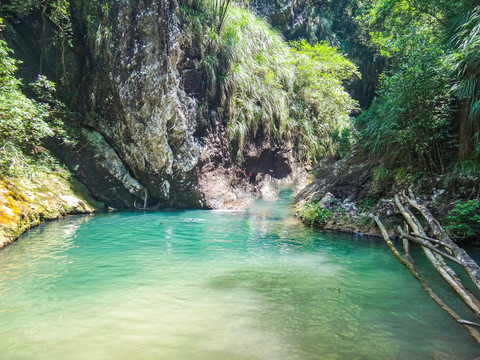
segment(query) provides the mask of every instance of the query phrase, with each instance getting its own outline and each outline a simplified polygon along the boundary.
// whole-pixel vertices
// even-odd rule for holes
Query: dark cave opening
[[[259,157],[247,157],[244,162],[244,166],[247,176],[251,173],[256,174],[261,174],[265,175],[268,174],[276,179],[282,179],[286,177],[291,174],[292,170],[285,155],[281,151],[264,150]]]

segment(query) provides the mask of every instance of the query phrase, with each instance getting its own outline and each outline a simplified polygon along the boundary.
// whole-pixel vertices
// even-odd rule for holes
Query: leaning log
[[[480,344],[480,333],[477,328],[480,327],[480,323],[461,319],[458,314],[445,303],[429,286],[420,275],[409,249],[410,242],[421,246],[427,258],[447,284],[453,289],[464,303],[469,307],[476,317],[480,319],[480,300],[467,289],[453,269],[449,266],[445,260],[451,261],[462,267],[476,286],[480,290],[480,267],[470,256],[449,237],[441,225],[433,216],[426,207],[418,203],[411,189],[409,189],[409,195],[399,194],[394,197],[395,204],[406,222],[406,230],[398,229],[398,233],[402,239],[405,256],[401,255],[390,239],[383,225],[378,217],[373,217],[379,228],[387,245],[399,262],[407,268],[434,301],[468,331],[475,340]],[[412,211],[414,210],[419,212],[430,228],[428,235],[422,224]],[[412,231],[408,231],[409,227]]]
[[[433,245],[429,244],[429,242],[424,240],[420,237],[416,237],[406,233],[398,231],[400,232],[402,238],[415,243],[418,245],[422,246],[440,255],[444,258],[449,260],[461,266],[465,265],[464,264],[456,258],[440,250]]]
[[[466,329],[469,334],[480,344],[480,332],[475,328],[480,326],[476,323],[464,320],[437,295],[425,281],[417,270],[409,249],[408,241],[404,241],[404,249],[407,259],[404,258],[398,251],[392,242],[385,228],[377,216],[373,217],[373,218],[377,224],[388,247],[400,263],[405,266],[414,277],[421,285],[430,297],[448,314]]]
[[[420,212],[429,225],[434,235],[438,240],[447,245],[446,248],[460,261],[464,264],[463,267],[465,271],[479,290],[480,290],[480,266],[469,256],[467,252],[456,244],[447,234],[439,222],[435,219],[427,208],[417,202],[411,189],[409,189],[409,196],[405,197],[409,204]]]
[[[427,258],[447,284],[453,289],[464,302],[474,313],[478,317],[480,317],[480,301],[465,287],[460,279],[453,269],[444,261],[443,257],[424,246],[421,247]],[[399,211],[415,233],[419,233],[421,236],[426,237],[426,233],[419,221],[413,214],[402,202],[402,198],[404,198],[397,194],[394,198],[395,203]]]

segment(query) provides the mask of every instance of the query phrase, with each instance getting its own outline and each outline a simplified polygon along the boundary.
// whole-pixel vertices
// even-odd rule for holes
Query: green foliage
[[[458,201],[455,206],[454,209],[449,212],[446,218],[447,222],[446,228],[456,237],[464,238],[469,237],[480,236],[480,200],[476,199],[463,202]]]
[[[4,41],[0,39],[0,146],[2,146],[7,142],[11,142],[16,145],[23,147],[34,145],[42,138],[53,135],[53,130],[47,125],[48,109],[47,105],[38,103],[26,97],[20,90],[20,80],[16,79],[14,75],[16,68],[15,61],[9,57],[10,50]]]
[[[442,52],[433,44],[429,44],[429,39],[422,39],[427,43],[423,43],[418,39],[419,48],[409,51],[400,59],[401,63],[397,66],[392,74],[383,78],[380,96],[369,109],[357,120],[367,148],[386,160],[390,164],[394,164],[439,171],[443,168],[442,162],[451,146],[451,133],[450,129],[451,111],[450,105],[451,99],[448,87],[450,80],[450,70],[441,60]]]
[[[92,24],[91,27],[97,25],[97,28],[94,37],[95,48],[95,52],[94,52],[98,59],[103,56],[106,60],[111,53],[113,44],[112,39],[112,33],[113,35],[112,25],[110,21],[109,14],[110,12],[108,2],[105,2],[100,9],[101,14],[98,19],[93,16],[91,18],[92,23],[98,22],[98,24]]]
[[[468,177],[476,178],[480,178],[480,165],[478,161],[476,160],[464,160],[459,162],[455,165],[454,170],[453,172],[458,175],[464,175]]]
[[[324,207],[321,203],[317,202],[311,202],[309,203],[305,203],[299,204],[296,208],[297,215],[304,221],[312,225],[316,224],[320,225],[324,225],[328,222],[332,215],[332,213],[329,209]]]
[[[390,171],[386,168],[382,166],[377,166],[373,171],[373,188],[378,192],[382,191],[382,190],[386,189],[388,183],[390,179]]]
[[[218,44],[225,60],[223,68],[224,72],[223,78],[219,80],[221,89],[228,97],[228,107],[227,111],[228,121],[227,130],[230,138],[241,157],[243,146],[247,139],[262,136],[267,140],[278,139],[288,123],[289,113],[288,109],[290,80],[293,75],[293,69],[290,63],[289,49],[280,36],[264,22],[259,20],[251,13],[243,9],[232,7],[226,20],[223,31],[220,35]]]
[[[408,171],[406,168],[401,167],[397,169],[396,170],[394,178],[395,183],[399,185],[406,184],[408,181],[409,180]]]
[[[357,208],[362,212],[366,212],[373,208],[379,201],[380,200],[378,196],[369,195],[358,203]]]
[[[293,87],[294,91],[291,98],[290,115],[292,119],[300,119],[295,130],[300,136],[295,139],[298,146],[301,158],[314,161],[329,152],[334,154],[339,145],[332,142],[332,137],[338,141],[343,137],[334,135],[343,134],[345,140],[349,132],[350,122],[349,114],[355,109],[356,104],[342,86],[342,81],[347,81],[359,75],[354,64],[348,60],[335,48],[329,46],[325,43],[318,43],[312,46],[305,41],[291,43],[295,69]]]
[[[69,176],[69,172],[63,166],[59,164],[58,160],[51,155],[48,150],[40,146],[35,146],[27,155],[11,143],[5,143],[0,148],[0,175],[5,175],[9,177],[22,177],[33,178],[45,173],[55,173]]]
[[[459,148],[459,156],[461,160],[474,156],[480,157],[477,150],[480,145],[480,84],[479,80],[480,74],[480,5],[470,11],[462,13],[454,18],[447,35],[448,43],[451,47],[452,51],[448,58],[456,75],[452,88],[454,94],[460,103]],[[476,162],[480,165],[480,161]]]
[[[383,56],[388,58],[390,66],[382,78],[378,97],[372,106],[357,121],[361,139],[365,144],[365,150],[372,153],[389,167],[400,166],[415,170],[444,172],[447,164],[455,160],[451,154],[458,150],[459,159],[472,158],[480,136],[480,105],[478,77],[480,73],[479,60],[480,33],[478,29],[480,18],[480,10],[476,1],[428,0],[379,0],[369,2],[360,18],[366,32],[370,32],[370,43]]]
[[[208,85],[210,99],[214,102],[221,98],[228,99],[224,114],[227,124],[227,132],[237,156],[241,157],[245,143],[259,137],[266,141],[273,142],[282,139],[292,144],[299,157],[305,161],[315,161],[318,157],[333,151],[339,146],[332,141],[332,133],[342,134],[342,130],[350,126],[349,113],[357,106],[342,86],[342,82],[358,75],[356,67],[337,50],[324,43],[319,43],[312,46],[305,41],[295,42],[288,46],[281,36],[264,21],[239,6],[231,6],[220,32],[210,30],[206,30],[207,44],[203,65]]]
[[[334,130],[331,135],[333,143],[338,144],[335,151],[336,158],[339,159],[343,158],[350,154],[350,152],[357,140],[355,129],[352,127],[346,127],[341,130]]]
[[[384,181],[389,178],[390,173],[391,172],[387,169],[381,166],[379,166],[373,170],[373,178],[374,182],[380,182]]]
[[[212,2],[213,16],[212,15],[213,20],[213,24],[212,28],[216,33],[220,33],[221,30],[223,26],[231,0],[209,0]]]
[[[301,59],[299,67],[310,76],[312,76],[318,81],[319,76],[330,77],[338,81],[349,80],[359,76],[356,66],[335,48],[324,42],[319,42],[312,46],[305,40],[295,41],[289,42],[292,48],[292,52],[296,55],[296,60]]]
[[[453,127],[452,95],[450,89],[453,73],[451,64],[447,61],[444,47],[437,33],[442,27],[448,9],[443,2],[422,2],[415,0],[400,0],[396,1],[376,1],[370,10],[362,19],[371,33],[371,42],[383,56],[389,57],[390,69],[382,76],[379,95],[372,106],[356,120],[366,151],[371,152],[387,166],[401,166],[407,168],[443,172],[445,159],[455,146]]]
[[[70,2],[66,0],[10,0],[0,6],[0,13],[11,22],[32,22],[32,18],[36,20],[33,25],[38,33],[38,39],[40,46],[38,50],[40,54],[39,59],[39,66],[38,73],[42,74],[44,72],[45,64],[48,61],[55,66],[58,73],[58,77],[67,82],[67,49],[73,47],[73,30],[70,15]]]
[[[0,39],[0,150],[2,154],[2,160],[0,164],[0,171],[3,172],[13,166],[26,163],[21,152],[31,153],[44,138],[62,134],[62,122],[57,118],[51,117],[54,106],[53,96],[54,85],[44,77],[40,76],[34,85],[34,89],[37,93],[41,102],[36,101],[25,96],[20,89],[22,82],[15,77],[16,61],[9,56],[11,52],[4,40]]]

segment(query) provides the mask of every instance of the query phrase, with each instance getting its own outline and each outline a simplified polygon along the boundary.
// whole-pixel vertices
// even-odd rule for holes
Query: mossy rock
[[[20,177],[12,178],[0,177],[0,249],[14,241],[25,231],[46,221],[56,219],[71,214],[81,214],[92,213],[104,205],[95,201],[89,196],[85,187],[75,179],[64,174],[50,173],[42,173],[32,178]]]

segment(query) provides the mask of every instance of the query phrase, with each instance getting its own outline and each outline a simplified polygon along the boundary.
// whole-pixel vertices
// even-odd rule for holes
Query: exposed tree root
[[[469,276],[476,287],[480,290],[480,267],[466,252],[450,239],[441,225],[432,215],[427,208],[416,201],[413,192],[409,188],[409,196],[402,194],[396,195],[394,199],[396,205],[406,222],[405,231],[398,227],[398,232],[403,241],[404,256],[401,255],[391,240],[381,221],[377,216],[373,217],[380,230],[387,245],[399,262],[407,268],[434,301],[468,331],[473,338],[480,344],[479,323],[461,319],[459,315],[438,296],[423,279],[418,270],[409,249],[410,242],[421,246],[427,258],[445,281],[457,294],[464,303],[470,308],[477,318],[480,318],[480,300],[471,292],[467,289],[453,269],[444,260],[448,260],[461,266]],[[413,213],[411,208],[417,210],[429,225],[431,236],[428,235],[418,218]],[[408,228],[414,230],[409,233]]]

